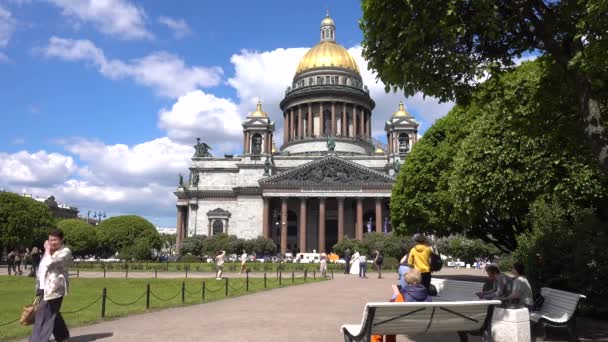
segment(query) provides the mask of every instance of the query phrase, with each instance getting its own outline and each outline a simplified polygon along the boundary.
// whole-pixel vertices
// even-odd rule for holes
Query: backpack
[[[384,258],[382,254],[379,254],[377,257],[376,264],[381,265],[383,262],[383,258]]]
[[[436,253],[432,252],[430,258],[430,264],[431,272],[437,272],[441,270],[443,266],[443,262],[441,259],[440,255],[439,255]]]

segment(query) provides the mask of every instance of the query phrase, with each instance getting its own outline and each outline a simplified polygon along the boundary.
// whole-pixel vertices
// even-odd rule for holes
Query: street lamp
[[[106,218],[106,214],[105,211],[101,211],[99,212],[95,211],[93,216],[96,221],[97,219],[96,225],[100,223],[102,219],[102,218]]]

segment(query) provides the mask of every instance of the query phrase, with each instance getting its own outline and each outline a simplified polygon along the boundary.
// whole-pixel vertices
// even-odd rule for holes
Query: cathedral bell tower
[[[404,102],[399,102],[399,110],[393,113],[392,117],[385,123],[385,130],[387,134],[387,153],[388,163],[396,173],[398,172],[399,164],[403,165],[406,155],[410,153],[412,146],[418,141],[418,130],[419,124],[405,108]]]
[[[262,111],[262,105],[258,100],[256,111],[247,116],[243,123],[242,123],[244,136],[243,139],[243,153],[244,157],[248,157],[253,160],[258,160],[263,158],[261,157],[271,156],[273,143],[274,122],[272,122],[266,113]]]

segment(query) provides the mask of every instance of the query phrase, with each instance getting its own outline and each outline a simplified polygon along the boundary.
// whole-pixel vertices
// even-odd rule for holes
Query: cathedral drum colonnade
[[[319,42],[304,55],[297,68],[292,82],[280,104],[283,122],[283,140],[280,150],[276,150],[274,138],[275,125],[258,101],[256,110],[243,121],[243,154],[212,157],[209,145],[197,141],[188,180],[184,181],[182,177],[175,193],[177,200],[177,243],[179,247],[184,238],[195,235],[234,234],[242,238],[254,238],[261,235],[274,240],[283,255],[288,252],[328,251],[346,236],[361,240],[366,232],[389,232],[388,205],[395,174],[417,140],[418,124],[401,103],[385,124],[387,144],[381,144],[372,137],[372,114],[375,104],[362,80],[358,66],[347,50],[335,41],[335,22],[327,15],[321,22]]]

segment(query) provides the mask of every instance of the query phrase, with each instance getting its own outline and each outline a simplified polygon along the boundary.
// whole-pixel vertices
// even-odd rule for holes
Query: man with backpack
[[[442,262],[440,256],[432,252],[426,237],[421,234],[415,236],[414,240],[416,244],[410,251],[407,263],[411,265],[421,273],[422,283],[427,289],[432,294],[435,291],[431,291],[431,271],[435,272],[440,270],[442,266]]]
[[[374,264],[376,265],[378,273],[378,278],[382,278],[382,272],[383,256],[379,250],[377,250],[375,251]]]

